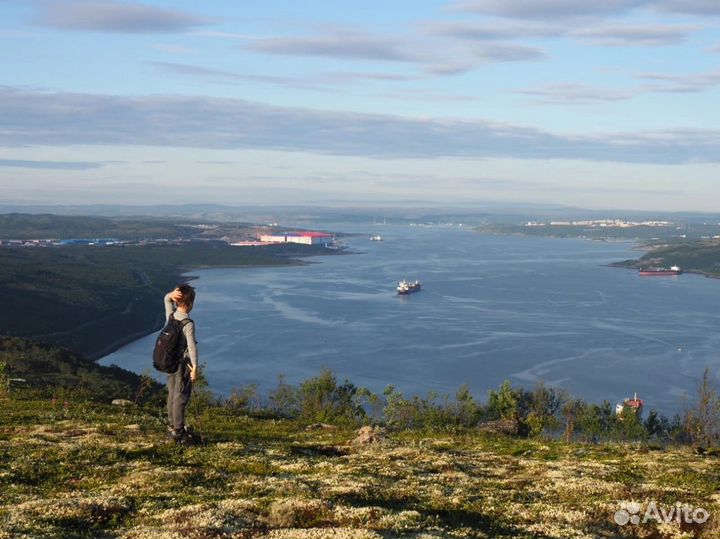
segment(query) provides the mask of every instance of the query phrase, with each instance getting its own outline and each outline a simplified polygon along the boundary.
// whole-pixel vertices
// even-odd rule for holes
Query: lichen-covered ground
[[[560,442],[519,440],[472,433],[457,434],[391,433],[386,442],[369,446],[353,446],[354,431],[342,428],[306,430],[305,426],[288,421],[250,418],[219,408],[209,409],[193,422],[208,437],[205,447],[179,448],[167,441],[160,411],[14,398],[0,402],[0,538],[118,537],[123,538],[390,538],[543,537],[566,538],[617,537],[719,537],[720,529],[720,458],[697,455],[688,449],[656,449],[638,446],[565,444]],[[649,523],[619,526],[612,519],[623,503],[653,501],[668,508],[678,503],[707,509],[712,517],[703,525]]]

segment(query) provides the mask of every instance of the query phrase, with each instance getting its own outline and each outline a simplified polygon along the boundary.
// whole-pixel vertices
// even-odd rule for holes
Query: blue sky
[[[36,0],[26,1],[0,0],[0,181],[6,202],[38,204],[215,202],[228,204],[389,203],[410,199],[435,203],[512,202],[655,210],[718,210],[720,147],[720,3],[713,0],[515,0],[377,1],[151,2]]]

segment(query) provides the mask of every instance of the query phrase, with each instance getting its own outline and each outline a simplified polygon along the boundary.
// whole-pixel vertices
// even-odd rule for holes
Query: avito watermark
[[[618,525],[623,526],[629,524],[637,525],[651,522],[671,524],[669,523],[703,524],[709,519],[710,515],[706,509],[698,507],[693,507],[677,503],[669,507],[665,506],[659,505],[654,501],[649,501],[644,507],[640,503],[634,502],[624,502],[620,505],[620,509],[614,513],[614,520]]]

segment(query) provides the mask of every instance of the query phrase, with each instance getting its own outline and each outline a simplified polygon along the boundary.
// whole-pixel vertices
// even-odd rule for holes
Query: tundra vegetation
[[[406,396],[391,385],[380,396],[324,371],[297,386],[280,379],[275,390],[263,395],[253,386],[238,387],[227,399],[215,398],[201,379],[189,407],[190,426],[203,435],[203,445],[184,448],[166,439],[162,388],[145,378],[118,371],[95,371],[72,353],[15,338],[0,342],[0,538],[54,538],[111,537],[134,538],[314,538],[337,537],[360,538],[540,537],[563,538],[617,537],[708,538],[720,535],[718,394],[709,371],[681,415],[669,419],[651,410],[642,419],[631,412],[616,416],[608,403],[590,404],[544,384],[526,390],[505,382],[480,403],[465,386],[452,396]],[[665,508],[680,504],[707,509],[711,519],[701,525],[678,522],[617,525],[612,515],[627,504],[651,501]],[[52,376],[20,365],[62,364]],[[360,443],[357,428],[373,425],[370,443]],[[126,398],[126,406],[111,406],[110,397]],[[97,377],[112,379],[113,385],[94,385]]]

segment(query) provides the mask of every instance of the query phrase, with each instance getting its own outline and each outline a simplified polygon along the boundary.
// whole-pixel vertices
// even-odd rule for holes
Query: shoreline
[[[319,262],[303,260],[302,258],[310,257],[357,254],[356,252],[343,252],[341,253],[322,253],[307,255],[282,264],[258,264],[230,265],[194,266],[183,272],[179,273],[175,276],[175,282],[180,283],[188,283],[198,279],[200,276],[192,275],[191,272],[200,270],[200,271],[216,269],[239,269],[262,268],[297,267],[311,265]],[[164,327],[163,315],[159,312],[155,323],[151,328],[147,328],[128,334],[119,337],[109,344],[96,351],[85,353],[84,357],[90,361],[97,363],[104,358],[112,354],[121,348],[137,340],[141,339],[158,331]]]
[[[105,347],[98,351],[86,354],[83,356],[88,360],[97,363],[104,358],[110,355],[124,346],[158,331],[163,328],[162,319],[160,316],[159,321],[152,329],[144,330],[128,335],[119,338]],[[143,373],[134,373],[138,375]]]
[[[700,270],[695,270],[692,269],[688,270],[682,270],[682,274],[688,274],[702,276],[709,279],[720,279],[720,274],[714,274],[710,273]],[[632,270],[637,272],[639,268],[633,265],[620,265],[623,263],[612,263],[605,266],[612,268],[621,269]]]

